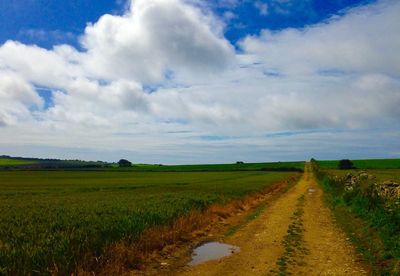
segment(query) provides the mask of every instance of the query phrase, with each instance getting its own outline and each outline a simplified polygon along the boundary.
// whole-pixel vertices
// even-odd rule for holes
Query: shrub
[[[129,161],[124,159],[120,159],[122,160],[119,160],[118,165],[119,163],[119,167],[131,167],[132,165],[133,164]]]
[[[347,159],[344,159],[339,161],[338,168],[342,170],[349,169],[353,169],[354,167],[354,166],[353,162]]]

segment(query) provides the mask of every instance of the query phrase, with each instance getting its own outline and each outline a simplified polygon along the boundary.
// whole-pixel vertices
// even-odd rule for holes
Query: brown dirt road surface
[[[330,211],[324,206],[322,198],[323,193],[315,179],[308,163],[302,178],[297,184],[271,204],[257,218],[238,230],[235,234],[224,239],[223,242],[241,247],[239,252],[219,260],[210,261],[193,267],[186,266],[179,271],[175,271],[173,275],[307,275],[366,275],[370,274],[368,269],[357,254],[344,233],[338,228]]]

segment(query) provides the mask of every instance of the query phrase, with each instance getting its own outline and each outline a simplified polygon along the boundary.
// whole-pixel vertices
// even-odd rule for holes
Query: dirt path
[[[253,220],[231,237],[226,238],[223,242],[239,246],[241,251],[223,259],[208,262],[192,267],[187,266],[177,275],[272,275],[276,274],[309,275],[359,275],[368,274],[359,257],[344,234],[335,224],[329,210],[322,203],[322,192],[316,182],[308,164],[307,164],[303,177],[295,186],[269,206],[257,219]]]

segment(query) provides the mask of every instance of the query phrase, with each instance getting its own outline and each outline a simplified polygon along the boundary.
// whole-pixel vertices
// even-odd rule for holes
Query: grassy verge
[[[70,274],[80,267],[83,260],[89,255],[100,259],[105,258],[105,250],[116,243],[134,244],[145,230],[163,225],[171,225],[180,217],[186,216],[195,211],[201,211],[216,203],[223,204],[263,190],[267,187],[290,177],[294,173],[280,172],[252,172],[162,173],[116,172],[4,171],[0,174],[0,274]]]
[[[385,275],[398,275],[400,272],[400,207],[398,202],[388,202],[377,196],[373,191],[373,186],[366,182],[350,190],[345,190],[345,184],[341,178],[335,178],[319,168],[315,162],[313,168],[321,185],[325,192],[326,201],[332,210],[338,222],[347,233],[354,244],[366,260],[370,263],[376,274]]]

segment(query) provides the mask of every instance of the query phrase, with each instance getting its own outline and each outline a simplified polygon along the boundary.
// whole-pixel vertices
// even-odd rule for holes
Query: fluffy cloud
[[[319,71],[328,70],[346,73],[366,73],[375,72],[399,77],[400,67],[400,57],[397,53],[400,43],[400,37],[397,33],[400,27],[398,17],[400,9],[400,3],[396,1],[382,1],[378,4],[349,10],[345,16],[332,18],[326,22],[301,29],[287,29],[279,32],[263,31],[260,36],[245,38],[240,44],[246,53],[254,55],[255,59],[284,74],[298,75],[319,73]]]
[[[265,75],[280,80],[270,82],[265,94],[259,98],[261,106],[256,115],[261,123],[261,117],[274,119],[266,121],[264,127],[293,129],[333,127],[343,127],[347,128],[366,127],[381,123],[392,124],[398,127],[399,112],[396,107],[400,105],[400,56],[396,53],[400,45],[400,36],[396,33],[400,26],[398,19],[400,8],[399,2],[387,1],[378,4],[351,10],[343,17],[335,17],[323,23],[300,30],[290,29],[277,32],[263,31],[259,37],[247,37],[241,42],[241,46],[249,61],[257,64],[258,70],[263,70]]]
[[[148,102],[141,88],[137,83],[125,81],[116,81],[107,85],[101,85],[97,82],[81,78],[70,83],[67,88],[68,93],[58,91],[54,92],[53,99],[54,105],[41,115],[50,122],[53,122],[55,127],[63,127],[63,123],[74,124],[78,124],[87,127],[93,126],[102,127],[108,127],[117,126],[128,122],[137,119],[138,113],[146,113],[148,108]]]
[[[82,74],[81,67],[77,64],[79,55],[76,50],[66,45],[54,47],[54,50],[48,50],[34,46],[25,45],[18,42],[8,41],[0,47],[0,70],[6,70],[14,72],[32,83],[38,84],[51,87],[63,87],[68,84],[69,80]]]
[[[15,124],[19,120],[24,120],[29,119],[31,114],[30,109],[32,107],[37,107],[39,108],[43,106],[43,102],[41,98],[35,92],[30,84],[23,79],[17,75],[11,72],[4,72],[6,71],[0,73],[0,126],[6,126],[4,125]]]
[[[177,0],[140,0],[132,2],[131,9],[123,16],[106,15],[100,18],[98,22],[87,27],[82,38],[82,44],[88,50],[85,59],[85,64],[90,72],[95,72],[96,76],[106,79],[116,79],[121,78],[132,79],[143,82],[162,82],[171,71],[179,76],[198,78],[204,75],[210,75],[226,68],[234,58],[233,49],[229,43],[222,35],[222,23],[211,16],[192,6],[186,5]]]

